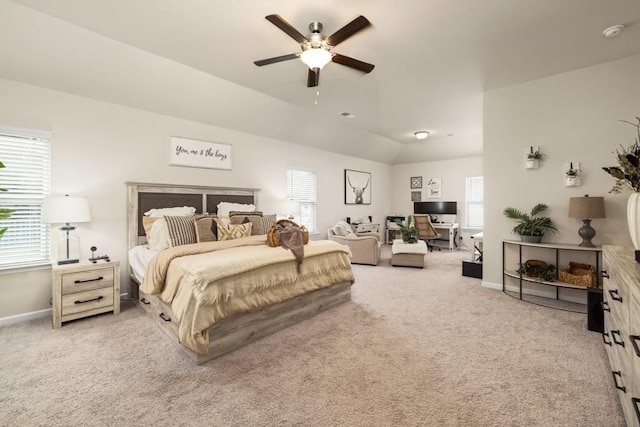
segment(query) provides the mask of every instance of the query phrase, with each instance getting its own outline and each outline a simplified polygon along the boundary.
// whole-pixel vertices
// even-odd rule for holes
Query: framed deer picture
[[[367,205],[371,204],[371,173],[346,169],[345,170],[345,204],[360,204]]]

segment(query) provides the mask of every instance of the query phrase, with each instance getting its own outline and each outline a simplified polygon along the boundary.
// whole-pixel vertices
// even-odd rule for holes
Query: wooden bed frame
[[[247,313],[233,316],[211,326],[208,331],[209,337],[208,354],[197,353],[181,345],[182,349],[198,364],[213,359],[280,330],[290,326],[351,299],[351,283],[343,282]],[[143,213],[152,208],[162,208],[178,206],[194,206],[198,212],[215,212],[217,204],[222,201],[257,205],[258,189],[158,184],[127,182],[128,206],[128,249],[147,242],[142,223]],[[156,296],[139,293],[139,285],[129,269],[130,275],[129,292],[130,298],[138,300],[138,306],[175,342],[180,344],[178,336],[178,324],[170,306]]]

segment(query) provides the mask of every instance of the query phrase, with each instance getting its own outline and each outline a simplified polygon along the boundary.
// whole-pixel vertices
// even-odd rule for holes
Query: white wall
[[[483,176],[483,170],[482,157],[471,157],[458,159],[398,165],[392,167],[392,176],[391,213],[407,215],[413,213],[413,204],[411,197],[411,191],[421,191],[421,201],[457,201],[458,213],[457,220],[460,224],[462,240],[460,244],[468,248],[474,247],[468,235],[477,232],[477,230],[467,231],[463,230],[465,222],[465,197],[466,189],[465,178],[473,176]],[[442,178],[442,197],[438,199],[426,199],[426,183],[431,177]],[[423,181],[423,188],[419,190],[411,190],[410,185],[410,177],[421,176]]]
[[[357,217],[370,214],[376,219],[384,217],[390,209],[388,195],[391,191],[391,166],[194,122],[156,114],[5,80],[0,80],[0,125],[50,131],[54,133],[52,153],[52,195],[68,194],[89,197],[93,221],[77,225],[83,259],[90,256],[89,246],[96,245],[99,252],[121,262],[123,291],[127,291],[128,277],[126,270],[126,181],[261,188],[258,206],[266,212],[277,212],[280,201],[286,197],[286,168],[293,167],[316,171],[318,183],[318,229],[323,237],[327,228],[346,216]],[[24,273],[0,273],[0,318],[49,308],[51,293],[50,269]],[[233,171],[168,166],[169,135],[233,144]],[[372,172],[372,204],[364,206],[344,205],[344,168]],[[219,101],[233,105],[232,98]]]
[[[637,79],[640,74],[640,56],[636,56],[485,93],[484,127],[485,222],[483,280],[487,286],[502,284],[501,243],[502,239],[518,239],[510,232],[514,224],[503,216],[502,211],[508,206],[528,211],[537,203],[545,203],[551,208],[547,212],[559,229],[558,234],[545,236],[544,241],[553,242],[580,243],[578,230],[582,224],[580,220],[567,218],[569,197],[604,196],[607,219],[593,219],[592,226],[598,231],[593,243],[631,246],[626,219],[626,200],[630,192],[618,195],[608,193],[615,181],[600,168],[616,165],[613,151],[621,145],[627,146],[634,141],[635,129],[618,120],[634,120],[640,113],[640,86]],[[582,170],[582,186],[566,188],[563,183],[563,165],[570,161],[580,161]],[[525,171],[523,150],[532,145],[540,147],[545,156],[539,169]]]

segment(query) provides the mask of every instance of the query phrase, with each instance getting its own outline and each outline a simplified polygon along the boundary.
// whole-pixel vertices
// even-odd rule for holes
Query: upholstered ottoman
[[[424,257],[428,251],[427,245],[424,241],[420,240],[416,243],[406,243],[400,239],[394,239],[392,246],[392,253],[391,264],[394,266],[404,266],[420,268],[424,268]]]

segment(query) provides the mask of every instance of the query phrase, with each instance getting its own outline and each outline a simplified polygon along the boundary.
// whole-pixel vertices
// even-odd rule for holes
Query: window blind
[[[466,177],[466,210],[465,214],[466,220],[466,228],[473,229],[483,229],[483,201],[484,195],[483,177]]]
[[[0,129],[0,161],[6,166],[0,169],[0,187],[7,191],[0,191],[0,208],[9,209],[13,211],[10,217],[0,221],[0,228],[7,228],[6,232],[0,240],[0,269],[48,264],[50,249],[50,226],[43,223],[42,208],[44,197],[50,193],[50,138],[41,132],[29,134],[25,131],[7,133],[4,129]]]
[[[295,220],[306,227],[311,233],[316,232],[316,176],[315,172],[302,170],[287,169],[287,198],[299,201],[301,210],[300,217],[296,217]]]

